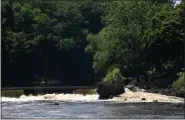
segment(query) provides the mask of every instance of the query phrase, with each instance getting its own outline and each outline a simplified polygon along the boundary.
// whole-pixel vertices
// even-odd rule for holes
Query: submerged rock
[[[52,105],[59,105],[59,103],[55,103]]]
[[[153,100],[153,102],[158,102],[158,100]]]
[[[97,89],[97,94],[99,94],[99,99],[106,99],[113,98],[113,97],[121,94],[125,92],[124,84],[123,83],[119,81],[120,82],[111,82],[113,83],[107,82],[102,82],[98,84]]]
[[[54,103],[52,104],[54,105],[58,105],[60,104],[56,102]]]
[[[184,104],[175,104],[175,107],[180,108],[184,108],[185,106]]]
[[[49,105],[59,105],[59,103],[55,102],[51,104]]]
[[[142,98],[141,100],[146,100],[146,98]]]

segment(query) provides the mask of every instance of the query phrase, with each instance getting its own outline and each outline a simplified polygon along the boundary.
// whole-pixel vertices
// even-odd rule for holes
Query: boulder
[[[113,98],[113,97],[121,94],[125,92],[124,86],[125,85],[121,82],[116,81],[118,82],[110,82],[112,83],[108,82],[100,82],[97,87],[97,94],[99,94],[99,99],[106,99]]]
[[[142,98],[141,100],[146,100],[146,98]]]
[[[147,90],[141,89],[138,87],[136,87],[133,85],[126,85],[125,88],[127,88],[133,92],[145,92]]]
[[[177,97],[181,97],[184,98],[185,96],[185,90],[184,89],[180,89],[177,93]]]
[[[158,100],[153,100],[153,102],[158,102]]]
[[[185,107],[184,104],[180,104],[179,103],[175,104],[175,107],[180,108],[184,108]]]
[[[52,105],[58,105],[60,104],[56,102]]]
[[[55,102],[51,104],[49,105],[59,105],[59,103]]]
[[[169,90],[169,94],[170,96],[174,96],[178,97],[185,98],[185,91],[182,87],[181,89],[177,91],[171,90]]]
[[[134,85],[126,85],[125,88],[132,89],[134,88]]]

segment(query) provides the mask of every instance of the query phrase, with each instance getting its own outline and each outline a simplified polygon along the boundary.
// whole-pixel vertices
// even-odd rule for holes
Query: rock
[[[169,94],[172,96],[176,96],[176,92],[174,91],[173,91]]]
[[[130,89],[134,88],[134,85],[127,85],[124,87]]]
[[[108,99],[111,94],[113,94],[113,90],[114,92],[113,88],[111,91],[112,86],[110,84],[103,82],[102,82],[98,84],[97,89],[97,94],[99,94],[99,99]]]
[[[139,90],[138,87],[135,87],[131,89],[131,91],[136,92],[140,91]]]
[[[127,88],[133,92],[137,92],[137,87],[136,87],[133,85],[126,85],[125,88]]]
[[[107,98],[110,99],[111,99],[115,96],[111,95]]]
[[[98,84],[97,89],[97,94],[99,94],[99,99],[106,99],[113,98],[113,97],[121,94],[125,92],[124,85],[122,82],[111,82],[113,83],[107,82],[102,82]]]
[[[150,86],[148,85],[144,85],[144,87],[142,88],[146,89],[150,89]]]
[[[158,102],[158,100],[153,100],[153,102]]]
[[[146,92],[146,90],[145,89],[141,89],[140,92]]]
[[[117,96],[113,96],[116,97],[122,97],[119,95],[115,95]]]
[[[176,104],[174,105],[178,108],[181,108],[182,107],[183,109],[184,105],[185,104]]]
[[[59,103],[55,102],[51,104],[49,105],[59,105]]]
[[[157,89],[149,89],[145,92],[152,93],[159,93],[159,90]]]
[[[140,88],[133,86],[135,85],[126,85],[125,88],[127,88],[133,92],[145,92],[147,90],[141,89]]]
[[[60,104],[55,102],[53,105],[58,105]]]
[[[184,89],[180,89],[180,91],[178,91],[178,97],[180,97],[185,98],[185,90]]]
[[[167,89],[161,89],[159,93],[165,95],[169,95],[170,91]]]
[[[183,89],[178,90],[180,91],[172,91],[174,90],[169,91],[169,95],[171,96],[182,97],[180,98],[185,98],[185,90]]]
[[[124,99],[124,101],[127,101],[127,99]]]
[[[146,100],[146,98],[142,98],[141,100]]]

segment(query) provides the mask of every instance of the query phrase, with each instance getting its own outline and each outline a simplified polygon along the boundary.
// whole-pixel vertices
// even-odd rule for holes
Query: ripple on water
[[[56,101],[48,100],[42,100],[44,101],[39,101],[29,102],[31,101],[23,102],[3,102],[4,106],[2,106],[2,114],[3,118],[72,118],[124,118],[156,118],[183,118],[184,114],[183,109],[183,107],[176,108],[176,104],[168,103],[144,103],[146,102],[140,103],[117,103],[112,101],[100,102],[66,102],[58,100]],[[58,101],[59,105],[50,105]],[[21,107],[19,106],[22,105]]]

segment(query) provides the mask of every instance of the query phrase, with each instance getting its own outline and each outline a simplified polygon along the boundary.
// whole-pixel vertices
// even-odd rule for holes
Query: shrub
[[[185,73],[181,72],[177,74],[179,77],[172,85],[171,88],[171,90],[175,91],[184,90],[185,89],[185,85],[184,74]]]
[[[104,79],[102,80],[105,82],[109,82],[110,83],[118,81],[121,81],[119,80],[123,81],[126,79],[122,76],[121,77],[120,70],[119,68],[115,68],[113,69],[107,73]]]

